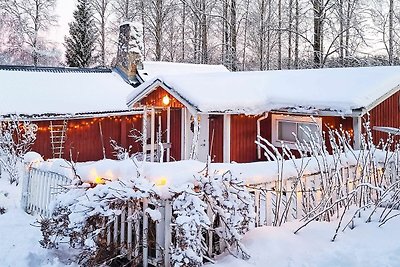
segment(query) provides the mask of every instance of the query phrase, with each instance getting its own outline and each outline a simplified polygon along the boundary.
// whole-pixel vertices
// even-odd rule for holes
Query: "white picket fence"
[[[277,226],[285,222],[301,219],[308,213],[317,207],[323,197],[323,193],[329,185],[335,192],[330,195],[332,203],[347,195],[360,184],[361,169],[355,165],[339,168],[331,181],[331,184],[326,184],[323,174],[319,172],[302,175],[300,179],[296,177],[286,177],[280,181],[275,181],[247,186],[254,197],[254,203],[256,218],[255,223],[255,227],[276,225]],[[393,183],[399,177],[400,173],[394,164],[389,164],[385,173],[379,173],[389,183]],[[360,204],[361,198],[366,196],[367,192],[364,192],[364,195],[359,193],[356,199],[352,200],[354,204]],[[331,208],[338,217],[339,211],[343,203],[339,203]],[[378,198],[376,194],[370,194],[370,196]],[[375,182],[370,181],[371,185]],[[367,191],[372,189],[363,189]]]
[[[298,182],[297,177],[292,177],[286,178],[281,181],[274,181],[266,183],[252,185],[248,186],[254,197],[255,205],[254,204],[256,217],[255,222],[255,227],[278,225],[280,221],[287,222],[303,218],[304,215],[315,207],[321,200],[323,188],[321,173],[304,174]],[[355,187],[355,173],[357,170],[356,166],[345,167],[340,169],[341,174],[337,178],[342,180],[336,182],[341,186],[337,187],[338,195],[344,195]]]
[[[30,214],[36,215],[40,215],[46,217],[50,216],[50,208],[49,206],[52,200],[56,199],[56,195],[66,190],[64,187],[71,184],[71,179],[63,175],[56,173],[48,171],[44,171],[31,167],[27,165],[25,168],[25,172],[23,180],[22,197],[22,206],[25,211]]]
[[[171,221],[172,209],[171,202],[167,200],[158,203],[158,209],[161,214],[161,219],[154,223],[144,211],[151,205],[145,199],[140,203],[141,207],[140,212],[135,213],[138,209],[133,207],[134,203],[130,202],[126,204],[124,209],[121,210],[121,215],[110,218],[105,230],[107,241],[107,245],[118,250],[120,255],[125,255],[132,264],[132,266],[161,266],[170,267],[170,257],[164,255],[170,255],[169,251],[171,242]]]

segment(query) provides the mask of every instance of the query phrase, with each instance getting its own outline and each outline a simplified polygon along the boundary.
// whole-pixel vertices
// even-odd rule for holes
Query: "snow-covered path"
[[[28,215],[19,209],[13,209],[0,216],[0,240],[1,238],[0,247],[0,266],[4,267],[13,266],[64,266],[59,264],[57,260],[52,259],[47,250],[40,247],[38,240],[41,236],[40,229],[31,225],[36,221],[32,216]]]
[[[61,267],[66,265],[59,262],[58,258],[52,251],[42,248],[38,242],[41,238],[40,228],[33,225],[37,225],[36,218],[25,213],[20,207],[20,193],[21,187],[9,184],[7,179],[0,178],[0,207],[6,208],[7,212],[0,215],[0,267]]]

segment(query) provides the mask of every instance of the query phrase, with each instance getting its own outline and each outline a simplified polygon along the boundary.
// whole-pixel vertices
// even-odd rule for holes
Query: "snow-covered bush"
[[[110,142],[110,144],[113,150],[113,155],[119,160],[124,160],[129,158],[129,155],[132,147],[130,145],[129,148],[126,148],[118,144],[117,141],[111,139]]]
[[[77,260],[82,266],[91,266],[109,261],[117,254],[121,253],[120,248],[106,243],[106,229],[115,219],[121,212],[125,208],[129,205],[133,210],[132,218],[141,218],[143,212],[141,203],[142,199],[153,199],[155,202],[157,198],[153,185],[146,180],[138,178],[133,183],[124,183],[120,181],[115,181],[97,185],[92,188],[88,188],[84,184],[70,189],[67,193],[60,195],[54,204],[52,216],[41,221],[41,226],[43,237],[41,242],[42,246],[49,248],[58,247],[60,243],[68,242],[70,247],[77,249],[78,253]]]
[[[144,215],[155,222],[169,217],[172,221],[166,221],[165,225],[171,225],[171,235],[172,241],[169,247],[171,259],[173,266],[201,266],[205,258],[216,256],[207,252],[214,250],[210,246],[226,249],[232,254],[245,259],[249,257],[240,241],[242,237],[254,224],[254,202],[244,183],[228,172],[220,174],[216,173],[210,174],[206,170],[196,174],[192,181],[184,184],[178,184],[162,189],[145,177],[140,164],[136,162],[137,172],[132,174],[133,178],[129,182],[125,179],[112,181],[104,180],[102,184],[90,184],[82,183],[73,164],[72,167],[76,176],[74,185],[66,193],[60,194],[52,205],[52,215],[42,220],[41,225],[43,237],[42,246],[49,248],[57,248],[61,243],[66,243],[77,252],[76,260],[83,266],[91,266],[95,264],[106,263],[115,256],[122,257],[135,257],[129,261],[133,264],[140,262],[142,248],[147,245],[150,251],[154,247],[163,254],[162,248],[167,244],[155,244],[153,240],[146,240],[143,236],[138,237],[140,231],[145,231]],[[132,225],[132,234],[136,236],[133,247],[128,249],[125,242],[115,243],[109,234],[121,230],[117,227],[130,220],[137,222],[139,226]],[[169,216],[160,212],[162,206],[166,203],[172,203],[170,207],[172,212]],[[220,244],[205,242],[208,234],[217,236]],[[147,231],[154,231],[154,224],[149,224]],[[128,231],[129,227],[125,226],[124,231]],[[218,224],[213,224],[218,217]]]
[[[28,121],[24,121],[16,115],[12,115],[8,120],[0,121],[0,167],[6,171],[9,177],[10,184],[16,183],[14,184],[19,184],[19,165],[22,161],[24,154],[28,152],[36,139],[37,126]]]
[[[208,172],[199,178],[201,189],[204,195],[204,200],[214,217],[219,219],[219,226],[213,229],[223,243],[222,245],[232,254],[246,260],[250,257],[246,250],[242,244],[241,239],[254,223],[255,216],[254,207],[254,201],[244,183],[232,175],[231,172],[228,171],[222,174],[209,174]]]
[[[202,265],[203,261],[202,234],[202,230],[210,228],[210,222],[205,211],[206,209],[206,203],[203,202],[201,198],[202,193],[197,193],[193,191],[193,188],[188,187],[175,194],[173,203],[175,230],[175,238],[171,258],[173,266],[179,267],[183,266],[187,267],[192,266],[194,267]]]

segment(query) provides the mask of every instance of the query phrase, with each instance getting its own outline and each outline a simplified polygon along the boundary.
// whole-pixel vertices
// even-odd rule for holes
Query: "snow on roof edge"
[[[163,84],[171,88],[200,111],[207,113],[230,113],[254,115],[269,111],[284,111],[292,113],[321,114],[334,114],[338,116],[359,116],[399,90],[400,77],[399,72],[400,66],[388,66],[384,67],[344,68],[339,68],[266,71],[260,72],[203,73],[186,75],[162,75],[156,76]],[[155,80],[154,78],[147,81],[135,91],[128,95],[128,102],[132,104],[137,96],[143,93]],[[230,88],[223,87],[236,86],[236,97],[239,104],[232,107],[231,93]],[[261,92],[260,96],[253,97],[253,102],[246,101],[250,94],[258,94]],[[213,98],[205,97],[206,93],[213,94]],[[295,87],[301,89],[292,96]],[[242,97],[238,97],[238,90],[242,91]],[[350,92],[348,88],[354,89],[356,93]],[[226,95],[221,95],[220,91],[224,91]],[[289,81],[293,78],[296,82]],[[302,83],[295,83],[302,80]],[[227,104],[230,100],[231,105]]]

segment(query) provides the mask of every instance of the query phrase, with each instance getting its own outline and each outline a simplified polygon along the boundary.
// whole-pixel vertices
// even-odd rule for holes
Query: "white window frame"
[[[291,149],[296,149],[296,144],[297,143],[288,141],[280,140],[278,138],[278,123],[282,121],[284,122],[299,123],[317,124],[319,130],[322,132],[322,118],[318,117],[317,117],[296,116],[277,114],[272,114],[271,121],[272,126],[271,128],[272,132],[271,137],[271,143],[277,147],[282,147],[282,142],[286,145]]]

